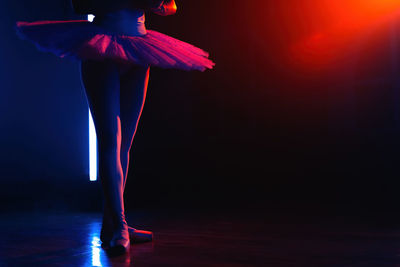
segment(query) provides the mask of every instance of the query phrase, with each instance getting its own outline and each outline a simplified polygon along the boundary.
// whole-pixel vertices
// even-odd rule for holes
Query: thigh
[[[122,146],[125,147],[130,145],[136,131],[137,125],[141,115],[146,96],[149,76],[149,67],[142,67],[134,66],[120,76],[120,109],[121,113],[122,135],[123,142]]]
[[[92,115],[95,126],[99,144],[99,146],[107,142],[117,142],[116,138],[120,132],[120,101],[119,88],[120,90],[118,69],[114,63],[110,61],[97,61],[87,60],[81,62],[81,77],[89,107]]]

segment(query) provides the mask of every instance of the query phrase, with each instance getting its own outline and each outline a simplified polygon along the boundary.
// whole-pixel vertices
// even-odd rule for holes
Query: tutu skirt
[[[36,45],[39,50],[53,53],[60,57],[74,58],[79,60],[86,59],[100,60],[109,59],[144,66],[155,66],[163,68],[173,68],[185,70],[197,70],[202,71],[213,68],[214,63],[208,58],[209,54],[203,50],[190,44],[153,30],[146,30],[145,34],[136,36],[132,36],[114,32],[86,20],[69,20],[67,21],[47,21],[25,22],[17,22],[16,29],[19,36],[24,39],[32,41]]]

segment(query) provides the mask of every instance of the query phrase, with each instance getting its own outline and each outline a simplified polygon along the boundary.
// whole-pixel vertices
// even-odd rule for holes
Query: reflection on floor
[[[352,223],[338,219],[328,220],[317,219],[264,217],[245,214],[236,214],[232,216],[217,214],[157,213],[136,213],[126,216],[135,228],[154,230],[155,240],[151,243],[132,245],[129,254],[109,259],[100,246],[99,233],[101,225],[101,214],[93,213],[56,214],[48,213],[1,214],[0,220],[0,266],[230,266],[234,267],[239,266],[397,266],[400,262],[400,231],[394,227],[368,226],[362,223]]]

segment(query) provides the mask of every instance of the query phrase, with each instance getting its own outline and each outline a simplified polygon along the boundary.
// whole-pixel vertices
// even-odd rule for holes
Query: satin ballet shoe
[[[105,241],[101,243],[101,246],[107,253],[115,255],[120,255],[124,254],[128,252],[130,247],[130,241],[125,239],[117,239],[113,241],[112,240],[108,241]]]
[[[128,226],[129,238],[130,242],[133,243],[142,243],[149,242],[153,241],[153,233],[150,231],[141,230],[133,228]],[[108,229],[102,228],[101,235],[100,233],[101,246],[105,249],[109,248],[111,240],[112,234]]]
[[[104,247],[102,242],[102,247],[105,248],[107,253],[111,255],[121,255],[126,253],[129,252],[130,246],[129,233],[127,224],[125,223],[118,227],[118,229],[114,231],[114,233],[112,239],[108,242],[104,242]]]
[[[105,251],[107,254],[108,255],[114,257],[114,256],[118,256],[126,254],[130,252],[130,244],[129,240],[119,240],[112,244],[102,244],[101,246]]]
[[[141,230],[128,226],[129,238],[131,243],[138,243],[151,242],[153,239],[153,233],[150,231]],[[102,243],[105,246],[109,246],[109,244],[112,238],[113,233],[112,232],[112,221],[106,217],[103,217],[103,221],[100,234],[100,239]]]
[[[115,240],[111,240],[107,249],[107,253],[111,254],[112,255],[122,255],[129,252],[130,247],[130,243],[129,239],[113,239]]]
[[[136,229],[132,227],[128,227],[128,229],[130,240],[133,243],[138,243],[151,242],[153,239],[153,233],[150,231],[148,231]]]

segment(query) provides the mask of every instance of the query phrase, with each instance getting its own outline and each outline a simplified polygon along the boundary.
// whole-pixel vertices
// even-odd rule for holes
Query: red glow
[[[360,38],[364,35],[375,30],[381,25],[388,22],[399,15],[400,5],[400,0],[309,0],[305,6],[304,13],[304,22],[308,27],[297,41],[293,43],[290,49],[290,59],[294,64],[303,69],[313,70],[320,69],[330,66],[344,54]]]

